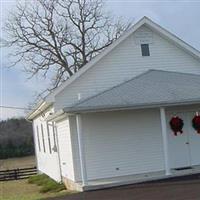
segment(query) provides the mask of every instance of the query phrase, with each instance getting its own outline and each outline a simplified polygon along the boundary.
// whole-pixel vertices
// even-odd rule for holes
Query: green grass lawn
[[[0,182],[0,200],[40,200],[45,199],[51,197],[55,197],[70,194],[74,192],[65,190],[64,186],[63,184],[59,184],[54,181],[47,176],[45,175],[37,175],[29,178],[29,180],[25,180],[11,181]],[[0,170],[19,168],[31,167],[35,166],[35,157],[33,156],[29,156],[27,157],[17,158],[13,158],[2,160],[0,160]]]
[[[0,200],[38,200],[47,199],[50,197],[54,197],[72,194],[73,192],[65,190],[59,186],[55,186],[55,184],[52,184],[51,181],[42,181],[44,182],[39,185],[33,184],[28,183],[28,180],[21,180],[17,181],[10,181],[0,182]],[[49,185],[49,187],[43,187],[43,185]]]

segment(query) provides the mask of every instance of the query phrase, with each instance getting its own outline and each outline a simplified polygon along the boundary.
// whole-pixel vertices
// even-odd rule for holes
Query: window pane
[[[141,44],[142,57],[143,56],[150,56],[149,45],[150,44]]]

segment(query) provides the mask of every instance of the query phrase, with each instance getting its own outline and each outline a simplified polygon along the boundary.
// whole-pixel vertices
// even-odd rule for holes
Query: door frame
[[[177,136],[173,136],[173,131],[170,129],[169,122],[172,116],[174,116],[173,112],[167,114],[167,124],[168,122],[167,130],[168,135],[169,155],[169,160],[170,168],[173,169],[179,168],[190,167],[192,166],[191,158],[190,141],[189,137],[190,133],[190,129],[189,124],[190,121],[189,116],[189,112],[187,111],[183,111],[176,114],[176,115],[181,117],[184,121],[183,134],[178,134]]]

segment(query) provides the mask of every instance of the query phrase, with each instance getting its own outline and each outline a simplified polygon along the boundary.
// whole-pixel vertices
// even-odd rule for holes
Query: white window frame
[[[43,124],[41,122],[41,131],[42,135],[43,147],[44,153],[46,153],[45,141],[44,136]]]
[[[39,152],[41,152],[41,147],[39,135],[40,135],[39,132],[39,128],[37,124],[36,129],[37,134],[38,146]]]

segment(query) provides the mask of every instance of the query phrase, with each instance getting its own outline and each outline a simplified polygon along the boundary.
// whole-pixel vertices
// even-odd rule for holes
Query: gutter
[[[176,102],[172,103],[166,102],[159,103],[145,104],[140,104],[133,106],[134,105],[114,106],[107,107],[105,106],[100,107],[102,106],[97,107],[97,106],[92,108],[92,107],[82,107],[77,108],[73,107],[66,107],[63,109],[64,111],[65,112],[72,115],[72,114],[83,113],[90,113],[103,112],[116,111],[129,110],[146,109],[156,108],[163,107],[179,106],[192,105],[196,105],[200,104],[200,100],[194,100],[194,101]]]

